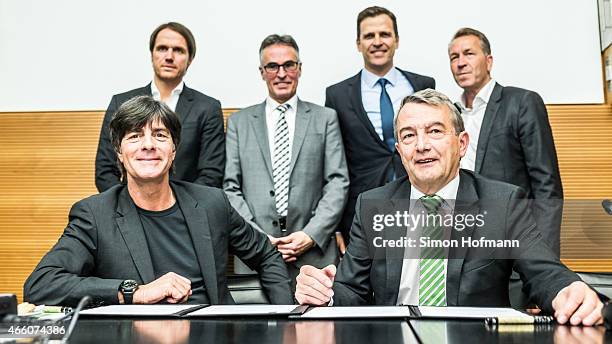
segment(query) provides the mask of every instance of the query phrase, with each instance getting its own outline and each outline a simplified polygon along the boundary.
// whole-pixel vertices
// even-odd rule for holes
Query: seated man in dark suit
[[[360,195],[356,207],[356,214],[351,231],[351,241],[336,274],[336,268],[332,265],[320,270],[310,266],[303,266],[297,278],[296,299],[302,304],[362,305],[367,304],[390,305],[402,304],[444,306],[486,306],[509,307],[508,282],[513,268],[519,272],[530,295],[545,312],[553,313],[560,323],[592,325],[601,322],[601,310],[603,306],[596,293],[575,274],[562,265],[550,247],[544,242],[526,202],[520,202],[526,197],[523,190],[513,185],[491,180],[460,168],[460,162],[470,142],[458,110],[446,96],[433,90],[424,90],[407,97],[395,120],[396,147],[408,176]],[[385,199],[400,204],[409,199],[411,215],[414,207],[421,206],[427,209],[428,216],[445,213],[455,216],[447,232],[443,230],[445,226],[420,225],[421,238],[449,238],[461,242],[461,246],[444,248],[434,256],[430,247],[422,245],[382,246],[383,239],[396,243],[413,236],[410,228],[382,230],[370,225],[372,208],[378,207]],[[502,246],[481,250],[465,244],[463,239],[479,240],[488,238],[503,242],[507,239],[518,240],[522,255],[501,257],[497,253],[506,251]],[[483,215],[483,221],[461,228],[456,225],[460,215],[463,219],[468,214]]]
[[[146,96],[138,96],[121,105],[109,125],[111,142],[122,167],[122,172],[127,184],[119,184],[102,193],[77,202],[70,211],[68,225],[57,243],[41,260],[24,284],[24,299],[29,302],[62,305],[75,305],[84,295],[90,295],[96,304],[125,304],[182,303],[232,304],[234,300],[230,296],[225,275],[229,252],[239,257],[250,267],[259,272],[263,288],[272,304],[293,304],[287,270],[281,255],[271,244],[266,235],[254,229],[242,219],[232,207],[222,190],[186,182],[170,180],[170,174],[180,141],[181,125],[178,117],[164,104]]]
[[[154,74],[152,82],[146,86],[113,96],[104,117],[101,128],[95,167],[95,180],[98,191],[102,192],[121,182],[121,173],[109,133],[109,124],[114,114],[122,103],[136,96],[143,95],[151,96],[156,100],[166,103],[178,116],[182,126],[181,145],[177,147],[174,172],[170,178],[216,187],[221,187],[225,162],[225,149],[223,125],[223,117],[219,101],[186,86],[183,79],[195,56],[196,48],[195,38],[187,27],[175,22],[170,22],[158,26],[150,36],[149,46]]]

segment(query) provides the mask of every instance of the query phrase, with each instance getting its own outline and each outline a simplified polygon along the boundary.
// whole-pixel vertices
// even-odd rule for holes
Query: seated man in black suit
[[[305,265],[297,278],[296,299],[302,304],[362,305],[367,304],[390,305],[402,304],[444,306],[485,306],[510,307],[507,284],[513,268],[519,272],[530,295],[545,312],[553,313],[560,323],[592,325],[601,322],[602,303],[595,292],[576,275],[559,262],[551,248],[544,242],[526,202],[520,202],[527,197],[523,190],[513,185],[491,180],[460,168],[460,159],[465,154],[469,141],[458,110],[446,96],[433,90],[424,90],[407,97],[395,120],[396,147],[408,176],[360,195],[356,207],[356,214],[351,231],[351,241],[336,274],[336,268],[331,265],[321,270]],[[417,206],[424,207],[429,215],[446,213],[456,216],[448,231],[444,231],[444,226],[421,225],[418,232],[424,237],[457,240],[462,246],[443,249],[434,256],[430,247],[405,245],[394,248],[380,246],[383,238],[396,243],[413,236],[408,228],[381,231],[372,225],[371,209],[379,206],[386,199],[398,204],[410,199],[410,213]],[[491,249],[478,249],[465,244],[463,238],[474,240],[489,238],[503,242],[507,239],[517,240],[521,248],[521,255],[500,257],[498,253],[507,251],[501,246]],[[457,226],[458,216],[474,214],[484,216],[482,222],[461,228]],[[420,256],[414,253],[420,250]]]
[[[219,101],[186,86],[183,79],[195,56],[196,50],[195,38],[188,28],[179,23],[170,22],[158,26],[150,36],[149,47],[154,74],[152,82],[146,86],[113,96],[104,117],[101,129],[95,165],[95,181],[98,191],[102,192],[121,182],[121,172],[109,133],[109,124],[112,117],[122,103],[136,96],[143,95],[151,96],[156,100],[163,102],[178,115],[182,127],[181,138],[181,145],[177,147],[174,172],[170,178],[221,188],[225,163],[225,138],[223,128],[223,116]]]
[[[146,96],[138,96],[121,105],[110,123],[110,137],[127,184],[119,184],[102,193],[77,202],[70,211],[68,225],[57,243],[41,260],[24,284],[24,299],[28,302],[61,305],[75,305],[84,295],[91,295],[96,304],[124,304],[182,303],[232,304],[234,300],[230,296],[225,275],[229,252],[239,257],[251,268],[259,272],[264,290],[272,303],[293,304],[287,270],[281,255],[271,244],[266,235],[254,229],[244,221],[232,207],[222,190],[181,181],[170,181],[170,174],[180,141],[181,125],[178,117],[164,104]]]

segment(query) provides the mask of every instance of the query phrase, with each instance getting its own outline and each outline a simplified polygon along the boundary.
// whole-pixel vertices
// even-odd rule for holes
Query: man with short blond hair
[[[546,108],[542,99],[536,92],[515,87],[503,86],[496,82],[491,75],[493,60],[490,42],[482,32],[471,28],[461,28],[454,35],[448,47],[448,52],[451,71],[456,82],[463,90],[459,104],[466,127],[471,139],[466,155],[462,160],[461,167],[495,180],[499,180],[519,186],[526,191],[528,198],[534,199],[534,216],[546,242],[559,257],[560,251],[560,231],[563,206],[562,202],[563,191],[554,142]]]
[[[350,180],[348,203],[339,226],[345,240],[349,242],[349,231],[354,214],[355,201],[360,193],[379,186],[405,175],[399,156],[394,150],[393,117],[399,109],[401,101],[404,97],[422,89],[435,88],[435,82],[433,78],[406,71],[394,66],[394,55],[399,46],[399,36],[396,16],[385,7],[371,6],[361,11],[357,16],[356,39],[357,50],[362,54],[364,66],[356,75],[327,88],[325,106],[333,109],[337,112],[344,144]]]

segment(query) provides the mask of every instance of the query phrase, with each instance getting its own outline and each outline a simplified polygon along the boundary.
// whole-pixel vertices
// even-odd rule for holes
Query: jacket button
[[[275,194],[274,190],[272,190],[269,192],[270,196],[274,197],[275,195]]]
[[[274,227],[278,226],[278,221],[274,220],[272,223]]]

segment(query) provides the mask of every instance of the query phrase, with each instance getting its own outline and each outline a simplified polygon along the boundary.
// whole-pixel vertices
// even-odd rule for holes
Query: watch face
[[[138,287],[138,283],[136,281],[132,280],[126,280],[121,283],[120,288],[123,293],[130,293],[134,292],[137,288]]]

